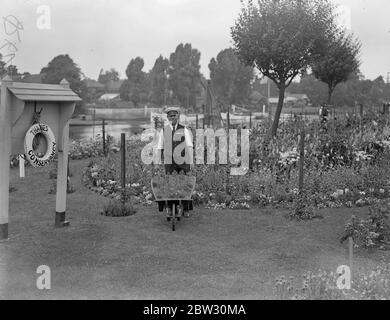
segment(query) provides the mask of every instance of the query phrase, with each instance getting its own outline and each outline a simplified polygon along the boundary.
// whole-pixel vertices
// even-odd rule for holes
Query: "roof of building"
[[[107,90],[110,92],[119,92],[122,85],[124,81],[125,80],[119,80],[115,81],[111,80],[107,83]]]
[[[42,83],[43,75],[44,74],[28,74],[30,75],[25,75],[21,80],[21,82],[32,83]]]
[[[119,93],[105,93],[107,94],[103,94],[99,99],[100,100],[112,100],[117,98],[121,96],[120,95]]]
[[[105,86],[99,82],[95,80],[91,79],[85,79],[84,81],[86,85],[87,88],[96,88],[101,89],[105,88]]]
[[[286,93],[286,95],[284,99],[284,103],[301,101],[304,100],[309,100],[308,96],[305,94],[294,94]],[[270,97],[269,102],[273,104],[277,104],[279,100],[279,98],[277,97]]]
[[[19,99],[23,101],[65,101],[74,102],[82,100],[78,95],[69,88],[69,84],[65,81],[58,85],[46,84],[31,83],[15,82],[10,82],[8,89]]]
[[[286,95],[289,97],[291,97],[295,98],[299,100],[305,100],[305,99],[309,100],[308,96],[305,94],[294,94],[288,93]]]

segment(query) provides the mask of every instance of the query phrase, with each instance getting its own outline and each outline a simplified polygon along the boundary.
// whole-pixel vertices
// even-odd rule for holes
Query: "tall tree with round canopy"
[[[285,91],[296,76],[306,70],[311,63],[315,60],[326,45],[326,39],[333,33],[336,28],[334,13],[334,6],[330,0],[257,0],[256,2],[249,0],[246,4],[244,3],[240,14],[231,30],[235,51],[241,61],[250,66],[254,66],[264,75],[271,79],[279,87],[279,99],[271,132],[272,137],[276,135],[285,95]]]

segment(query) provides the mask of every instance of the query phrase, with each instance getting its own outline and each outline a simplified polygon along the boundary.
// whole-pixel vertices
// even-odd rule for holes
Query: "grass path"
[[[335,271],[338,266],[347,263],[346,246],[339,243],[344,225],[352,214],[361,215],[367,213],[367,208],[322,210],[325,219],[306,222],[289,221],[285,217],[286,212],[273,209],[256,209],[245,211],[214,211],[196,207],[192,217],[179,223],[176,232],[172,232],[163,215],[155,207],[140,207],[136,215],[123,218],[102,217],[99,213],[107,199],[97,195],[80,184],[81,171],[89,161],[71,161],[72,183],[78,191],[68,196],[67,218],[71,226],[61,229],[54,229],[55,195],[48,194],[51,184],[47,174],[50,168],[38,169],[27,168],[25,180],[18,179],[18,169],[11,169],[11,184],[18,189],[10,195],[10,240],[0,242],[0,299],[209,299],[274,299],[274,280],[281,275],[299,275],[308,270],[316,271],[320,268]],[[390,259],[390,254],[377,251],[357,250],[355,264],[359,270],[371,269],[383,257]],[[48,265],[51,270],[51,290],[41,291],[36,288],[37,270],[38,265]]]

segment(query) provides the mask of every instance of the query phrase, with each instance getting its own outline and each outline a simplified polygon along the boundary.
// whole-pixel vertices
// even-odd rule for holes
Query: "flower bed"
[[[316,209],[346,206],[350,207],[371,205],[390,195],[390,130],[382,119],[378,119],[374,126],[371,120],[366,122],[361,132],[358,127],[348,126],[343,119],[330,125],[327,132],[321,132],[318,123],[306,123],[304,175],[304,193],[298,198],[298,169],[299,157],[297,150],[299,128],[296,122],[284,123],[277,137],[270,142],[265,153],[263,147],[263,141],[268,130],[267,123],[263,126],[252,129],[250,136],[250,158],[251,168],[245,176],[229,176],[230,165],[196,165],[193,173],[197,180],[193,198],[195,205],[204,205],[210,208],[221,209],[225,208],[238,209],[246,209],[251,207],[280,206],[294,210],[308,208]],[[143,164],[140,152],[147,143],[141,142],[139,136],[127,141],[126,175],[127,191],[142,203],[151,204],[153,199],[150,183],[152,177],[158,174],[163,174],[163,165],[157,169],[152,166]],[[119,183],[120,177],[120,157],[111,152],[108,157],[97,161],[85,173],[84,182],[97,192],[110,197],[118,197],[122,191]],[[306,217],[313,217],[310,213],[304,210]]]
[[[275,291],[278,298],[284,300],[374,300],[390,300],[390,268],[388,264],[382,263],[369,273],[355,274],[350,290],[337,288],[337,281],[339,277],[338,273],[321,270],[314,272],[308,272],[299,277],[286,277],[282,276],[276,280],[275,287]]]

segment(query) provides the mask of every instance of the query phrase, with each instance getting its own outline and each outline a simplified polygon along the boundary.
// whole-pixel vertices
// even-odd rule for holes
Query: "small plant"
[[[376,204],[369,208],[368,219],[359,219],[353,215],[346,225],[344,234],[340,241],[343,242],[351,236],[354,240],[355,246],[366,248],[378,247],[382,249],[390,249],[390,226],[388,221],[390,210],[390,204]]]
[[[310,220],[316,218],[320,218],[321,216],[319,214],[315,213],[314,201],[313,196],[310,192],[309,190],[303,189],[302,191],[298,193],[294,200],[292,210],[289,216],[290,216],[291,219],[295,219],[299,221],[304,220]]]
[[[337,280],[339,275],[335,273],[321,270],[317,272],[308,272],[299,278],[293,277],[287,278],[282,276],[276,280],[275,287],[276,294],[280,300],[372,300],[386,300],[390,299],[390,267],[385,263],[378,265],[371,273],[356,274],[351,284],[351,290],[342,290],[337,287]]]
[[[108,204],[104,206],[103,211],[101,214],[106,216],[113,217],[124,217],[133,215],[136,213],[136,209],[133,207],[131,203],[123,203],[119,201],[115,200],[111,200]]]

